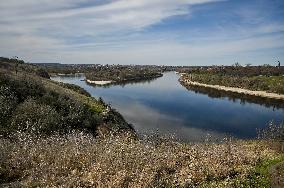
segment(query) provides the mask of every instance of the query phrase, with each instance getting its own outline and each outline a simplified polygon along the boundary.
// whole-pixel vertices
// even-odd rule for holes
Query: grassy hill
[[[3,135],[8,135],[12,132],[19,131],[19,130],[37,134],[50,134],[56,132],[66,132],[73,129],[86,131],[97,135],[99,129],[117,132],[124,130],[134,131],[131,127],[123,118],[119,113],[109,107],[101,100],[97,100],[93,98],[83,89],[75,85],[55,82],[49,79],[48,73],[44,70],[33,65],[27,64],[21,61],[14,59],[0,58],[0,100],[1,106],[0,119],[0,133]]]

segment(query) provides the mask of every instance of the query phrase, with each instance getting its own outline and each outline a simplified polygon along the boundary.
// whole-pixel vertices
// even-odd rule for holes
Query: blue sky
[[[263,64],[274,64],[279,60],[284,63],[284,0],[278,0],[91,0],[59,0],[55,1],[45,0],[11,0],[7,1],[1,0],[0,5],[0,56],[10,57],[17,56],[29,62],[91,63],[110,64],[154,64],[177,65],[230,65],[237,61],[243,65],[248,63],[256,65]]]

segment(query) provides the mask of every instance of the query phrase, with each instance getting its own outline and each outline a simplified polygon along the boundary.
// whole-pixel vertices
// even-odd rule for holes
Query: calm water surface
[[[200,141],[205,139],[209,135],[214,140],[227,136],[231,136],[239,138],[252,138],[257,136],[257,129],[261,129],[267,126],[268,122],[272,120],[277,123],[284,122],[284,109],[276,109],[252,103],[244,103],[239,99],[235,100],[231,100],[227,97],[217,98],[212,98],[207,95],[188,90],[182,86],[178,81],[179,76],[173,72],[165,73],[163,77],[147,82],[123,85],[110,86],[106,88],[102,87],[96,87],[88,85],[82,80],[85,76],[77,77],[52,77],[53,80],[69,83],[76,84],[88,91],[93,97],[102,97],[108,103],[109,103],[121,113],[129,123],[132,123],[135,129],[142,134],[150,134],[154,132],[164,135],[174,135],[179,139],[183,141]]]

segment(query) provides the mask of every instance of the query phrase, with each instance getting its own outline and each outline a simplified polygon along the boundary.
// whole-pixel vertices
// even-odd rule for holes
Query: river
[[[179,76],[173,72],[167,72],[164,76],[150,81],[121,85],[117,85],[106,87],[98,87],[90,86],[83,81],[84,75],[74,77],[66,76],[62,76],[52,77],[52,79],[57,81],[79,85],[90,93],[93,97],[102,97],[104,101],[110,104],[122,114],[128,122],[132,124],[137,132],[141,134],[151,134],[170,135],[184,142],[201,141],[205,139],[218,140],[228,136],[245,139],[254,138],[257,136],[257,131],[266,127],[272,119],[275,123],[280,123],[284,121],[284,109],[252,102],[247,102],[243,100],[229,97],[230,96],[213,97],[203,92],[199,92],[192,90],[188,90],[178,82]]]

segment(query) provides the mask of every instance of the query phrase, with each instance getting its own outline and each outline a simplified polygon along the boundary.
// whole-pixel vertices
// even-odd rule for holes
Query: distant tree
[[[241,67],[241,64],[238,62],[237,62],[232,65],[236,67]]]
[[[50,79],[50,77],[48,73],[48,72],[41,68],[36,70],[36,75],[40,76],[41,77]]]
[[[246,67],[250,67],[251,65],[252,64],[248,63],[247,62]]]
[[[18,58],[19,57],[15,56],[12,58],[15,63],[15,72],[17,75],[19,63]]]

